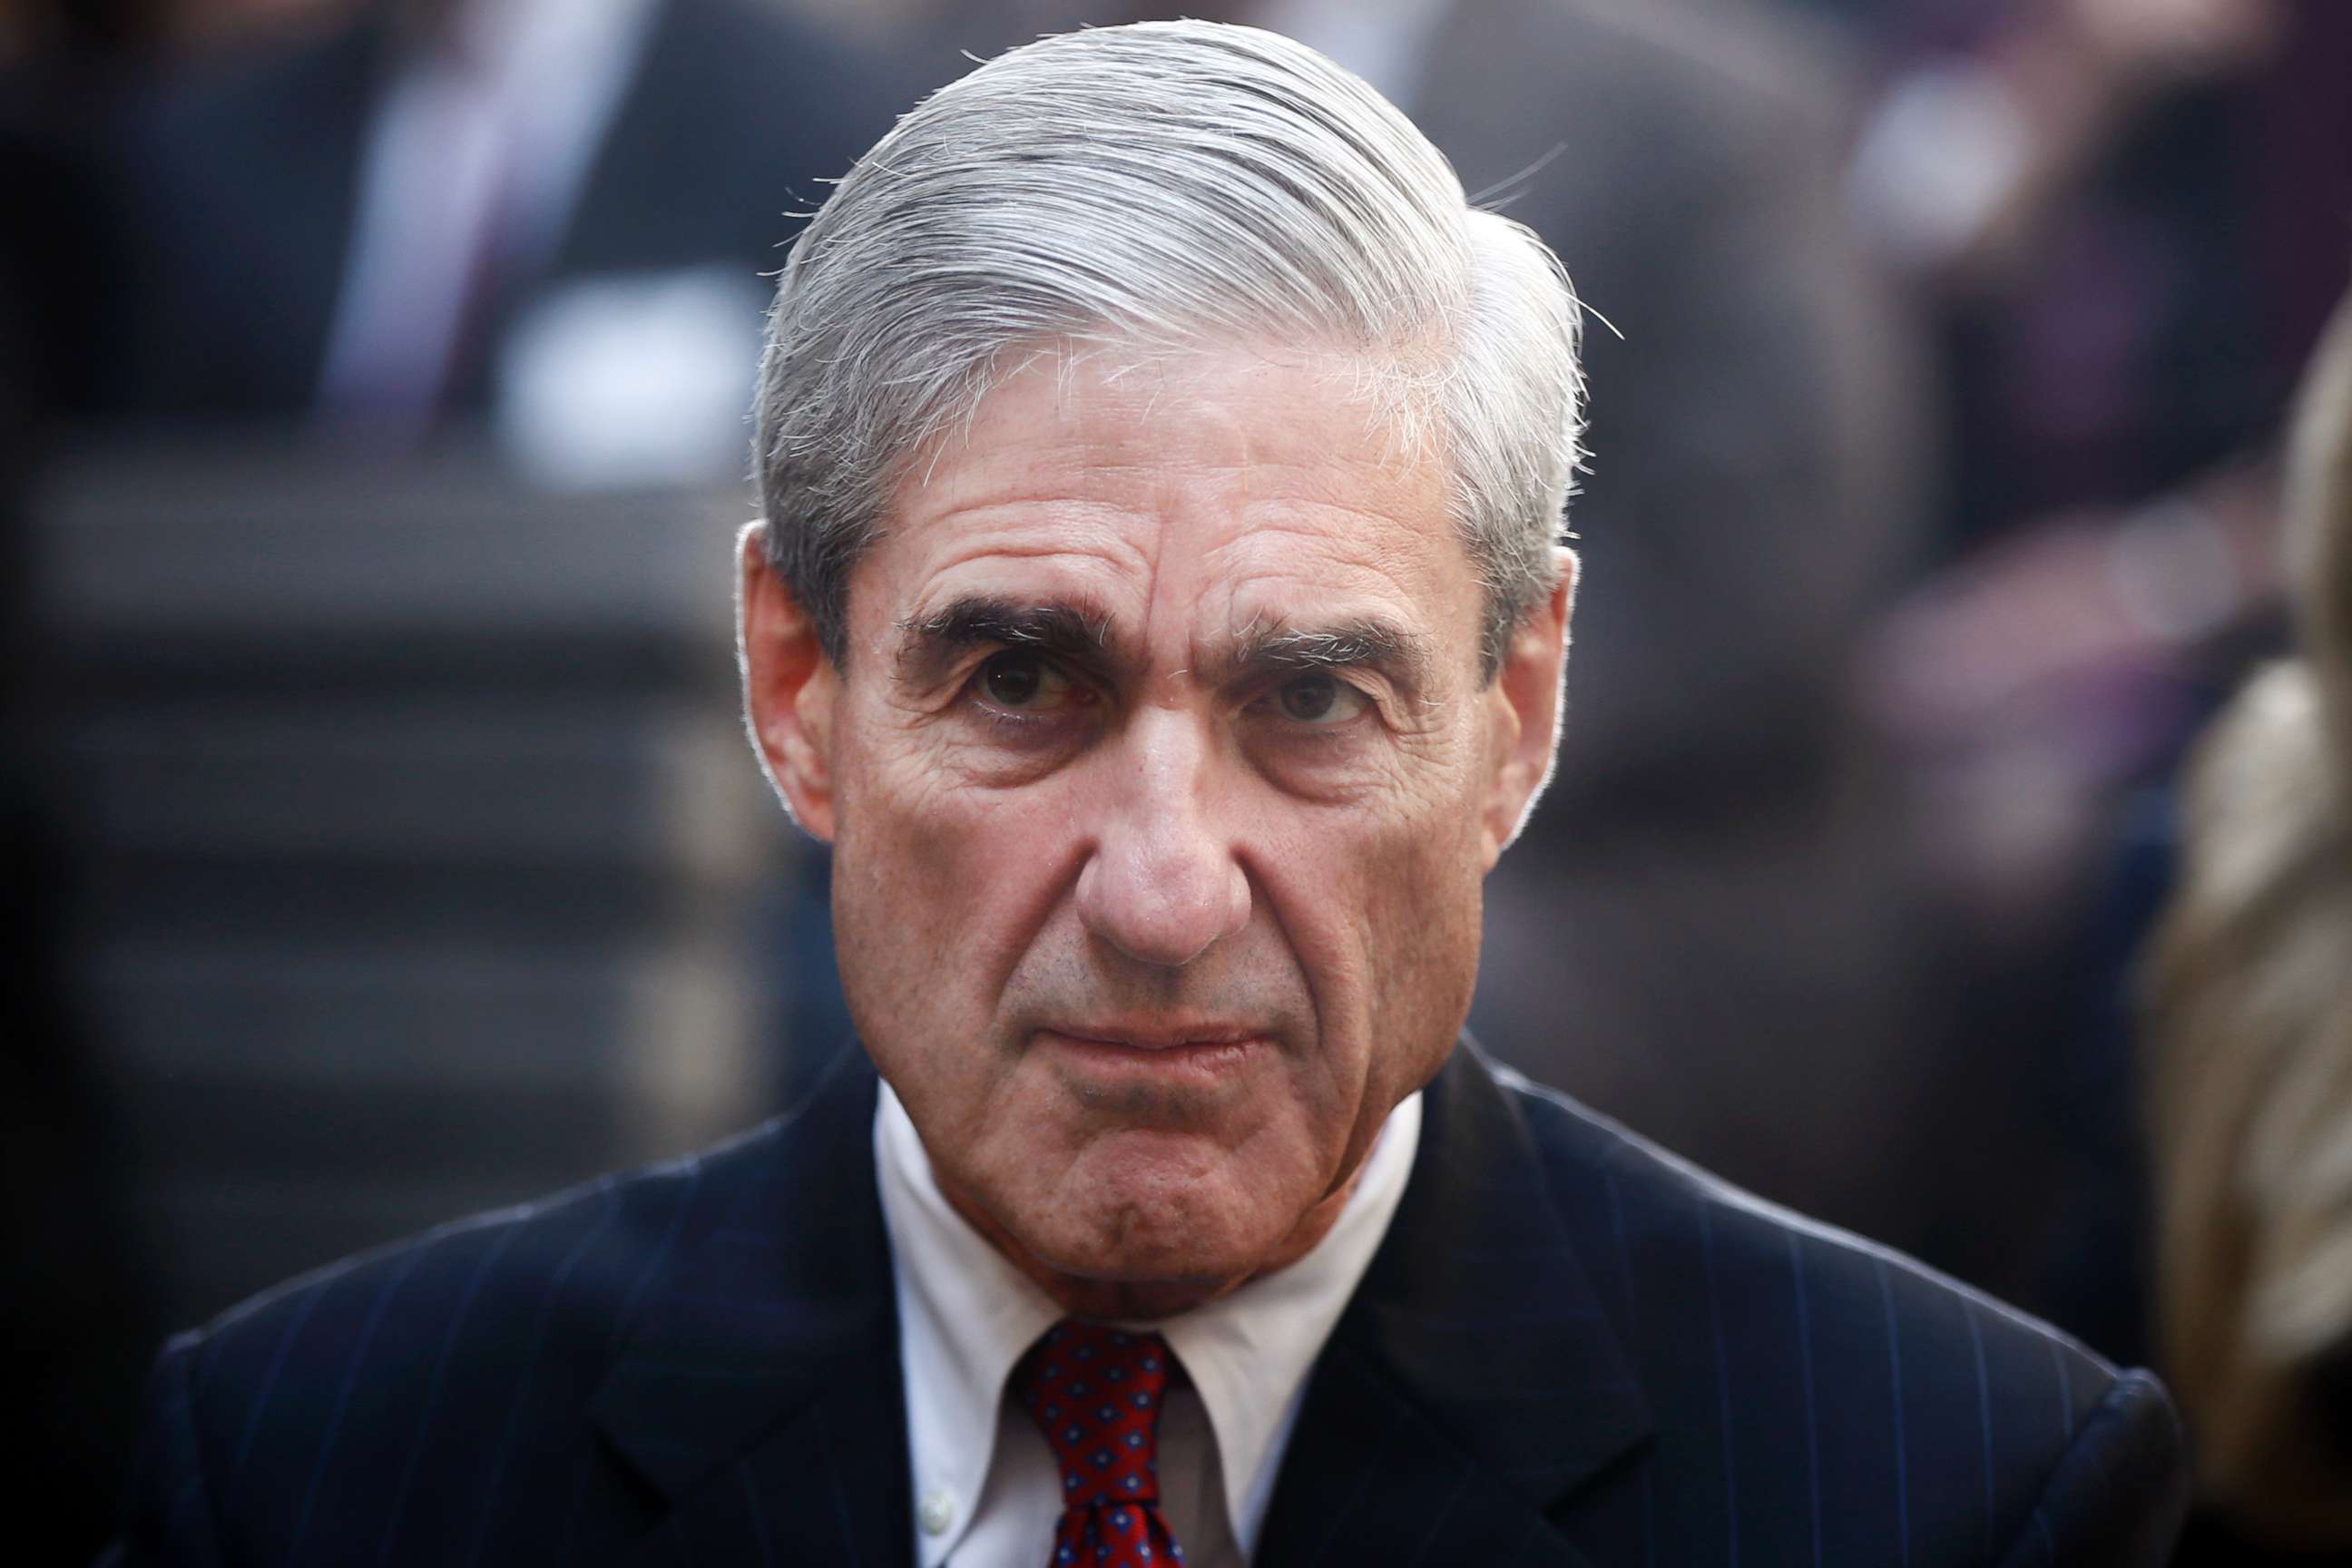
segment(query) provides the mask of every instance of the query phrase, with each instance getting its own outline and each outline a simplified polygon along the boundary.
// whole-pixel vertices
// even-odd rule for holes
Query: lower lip
[[[1264,1036],[1233,1040],[1202,1041],[1161,1047],[1144,1047],[1041,1030],[1039,1037],[1085,1063],[1090,1069],[1110,1073],[1152,1077],[1178,1077],[1215,1079],[1240,1069],[1251,1057],[1269,1044]]]

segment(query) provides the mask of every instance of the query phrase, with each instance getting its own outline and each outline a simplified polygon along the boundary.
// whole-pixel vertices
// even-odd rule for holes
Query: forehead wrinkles
[[[1116,616],[1125,640],[1153,666],[1185,666],[1243,628],[1275,621],[1307,623],[1381,608],[1391,618],[1425,622],[1434,583],[1422,531],[1453,533],[1442,475],[1347,374],[1345,365],[1287,363],[1244,353],[1212,360],[1127,368],[1087,364],[1064,375],[1034,363],[993,388],[965,429],[907,478],[897,508],[911,537],[917,609],[975,589],[1017,599],[1087,598]]]
[[[1202,591],[1222,595],[1244,618],[1261,617],[1271,609],[1312,610],[1318,601],[1378,600],[1407,612],[1437,586],[1424,578],[1444,554],[1421,537],[1426,526],[1408,513],[1402,495],[1393,498],[1394,510],[1374,510],[1373,503],[1390,497],[1364,497],[1354,506],[1336,500],[1287,501],[1250,509],[1232,531],[1202,552]]]
[[[1272,625],[1317,624],[1381,609],[1408,626],[1423,618],[1415,606],[1437,584],[1420,581],[1425,552],[1417,542],[1423,522],[1446,531],[1444,489],[1425,462],[1407,462],[1396,431],[1361,401],[1348,397],[1328,372],[1317,377],[1311,391],[1331,397],[1302,419],[1291,418],[1295,405],[1260,403],[1254,412],[1271,420],[1262,437],[1237,410],[1219,405],[1219,436],[1234,461],[1221,469],[1201,464],[1167,472],[1159,500],[1160,526],[1144,640],[1185,657],[1188,667],[1213,666],[1239,642]]]
[[[1231,668],[1237,647],[1272,629],[1325,626],[1370,618],[1410,627],[1426,621],[1415,605],[1437,586],[1424,582],[1417,594],[1412,520],[1303,494],[1253,497],[1187,490],[1173,496],[1152,536],[1150,579],[1141,585],[1142,625],[1136,628],[1137,652],[1163,677]]]

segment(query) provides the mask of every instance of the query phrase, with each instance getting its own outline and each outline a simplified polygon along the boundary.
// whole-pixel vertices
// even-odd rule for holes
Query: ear
[[[1572,551],[1559,550],[1558,584],[1545,602],[1525,617],[1509,639],[1500,668],[1485,696],[1488,721],[1488,762],[1481,837],[1483,869],[1491,870],[1504,849],[1516,838],[1551,775],[1559,738],[1570,624],[1580,563]]]
[[[838,671],[823,648],[814,622],[769,561],[765,521],[754,521],[739,535],[738,646],[749,732],[767,775],[793,820],[816,837],[830,842],[835,833],[832,752],[833,727],[842,687]]]

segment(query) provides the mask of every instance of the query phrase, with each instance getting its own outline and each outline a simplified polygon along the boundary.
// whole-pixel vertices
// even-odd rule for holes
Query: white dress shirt
[[[1012,1370],[1064,1310],[947,1205],[911,1120],[887,1084],[882,1086],[874,1134],[880,1195],[893,1258],[916,1516],[913,1525],[920,1568],[1045,1568],[1062,1510],[1058,1473],[1045,1437],[1005,1391]],[[1303,1259],[1184,1315],[1128,1327],[1162,1334],[1188,1373],[1191,1386],[1171,1391],[1164,1405],[1158,1440],[1162,1512],[1191,1568],[1240,1568],[1251,1560],[1312,1365],[1379,1247],[1405,1189],[1418,1142],[1423,1103],[1417,1092],[1390,1114],[1331,1232]]]

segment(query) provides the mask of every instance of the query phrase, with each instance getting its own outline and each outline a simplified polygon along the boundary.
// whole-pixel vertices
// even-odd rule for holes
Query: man
[[[1374,93],[1300,46],[1248,29],[1172,23],[1063,36],[1013,53],[933,96],[862,161],[803,236],[780,285],[758,414],[765,521],[743,542],[740,626],[751,737],[800,823],[834,844],[840,964],[862,1040],[781,1121],[712,1155],[435,1235],[265,1297],[164,1353],[122,1561],[1112,1563],[2158,1563],[2178,1519],[2179,1440],[2158,1386],[1896,1258],[1763,1207],[1487,1063],[1459,1037],[1477,961],[1481,879],[1518,828],[1550,765],[1574,565],[1556,542],[1577,445],[1576,306],[1549,253],[1515,224],[1470,210],[1444,159]]]
[[[1486,885],[1486,940],[1471,1018],[1482,1043],[1507,1062],[1774,1199],[1906,1246],[1946,1245],[1924,1131],[1946,1127],[1924,1086],[1945,1057],[1915,904],[1916,858],[1892,769],[1852,699],[1864,627],[1891,595],[1893,569],[1917,557],[1920,376],[1904,374],[1906,322],[1848,230],[1841,166],[1848,87],[1773,7],[1637,0],[1251,0],[1212,9],[1306,42],[1366,79],[1445,153],[1465,187],[1571,258],[1579,293],[1612,323],[1581,342],[1597,399],[1573,518],[1586,578],[1607,588],[1580,601],[1565,701],[1575,724],[1538,814]],[[949,44],[1032,39],[1055,16],[1099,22],[1196,7],[1066,0],[925,0],[905,39],[920,58],[947,57]],[[829,932],[808,932],[795,1013],[825,1037],[839,1032]]]

